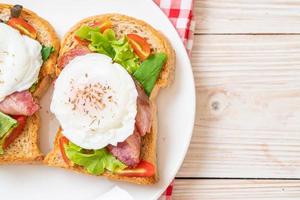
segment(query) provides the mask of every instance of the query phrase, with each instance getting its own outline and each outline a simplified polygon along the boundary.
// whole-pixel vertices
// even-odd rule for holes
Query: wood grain
[[[174,195],[173,200],[272,200],[298,200],[300,196],[300,181],[293,181],[289,180],[285,181],[267,180],[176,180],[174,190]]]
[[[192,60],[197,92],[197,113],[194,133],[189,150],[178,176],[183,177],[222,177],[263,178],[300,178],[300,70],[300,36],[276,35],[271,36],[259,35],[200,35],[195,37],[195,46]]]
[[[177,177],[190,177],[194,179],[179,179],[175,180],[174,200],[192,200],[196,199],[215,200],[245,200],[249,199],[262,200],[295,200],[300,198],[300,180],[274,180],[278,179],[300,179],[300,173],[300,11],[300,0],[195,0],[195,16],[197,20],[195,44],[192,61],[197,93],[197,113],[194,133],[188,153]],[[221,178],[274,178],[271,180],[219,179]],[[206,177],[211,179],[202,179]]]
[[[195,15],[198,20],[197,33],[230,33],[228,34],[237,33],[255,33],[253,34],[262,33],[300,33],[300,11],[299,13],[300,4],[300,0],[196,0],[194,8],[195,8]]]

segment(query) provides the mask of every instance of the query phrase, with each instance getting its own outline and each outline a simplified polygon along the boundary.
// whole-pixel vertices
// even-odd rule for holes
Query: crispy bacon
[[[142,87],[137,83],[136,82],[136,87],[138,92],[137,105],[136,125],[136,127],[139,133],[143,136],[147,133],[150,132],[152,123],[152,111],[151,104],[149,98],[145,93]]]
[[[133,167],[137,165],[140,161],[141,143],[141,136],[144,136],[148,131],[149,133],[151,129],[152,119],[152,114],[151,105],[148,97],[145,93],[143,89],[138,83],[136,83],[136,87],[138,92],[137,105],[137,112],[135,128],[134,133],[125,140],[124,142],[120,143],[119,142],[117,146],[112,146],[111,144],[108,148],[112,154],[125,164],[131,167]]]
[[[0,103],[0,111],[6,114],[11,115],[21,115],[30,116],[34,114],[39,108],[39,106],[34,100],[31,93],[28,91],[25,91],[21,92],[16,92],[8,96],[2,101]]]
[[[68,51],[59,58],[57,64],[60,69],[62,69],[72,60],[76,57],[78,56],[85,55],[91,52],[88,47],[80,45],[79,45]]]
[[[137,165],[140,161],[141,138],[140,134],[135,129],[134,134],[133,134],[127,138],[124,142],[118,143],[118,145],[116,146],[109,145],[108,147],[109,151],[121,161],[128,166],[130,166],[132,167]]]

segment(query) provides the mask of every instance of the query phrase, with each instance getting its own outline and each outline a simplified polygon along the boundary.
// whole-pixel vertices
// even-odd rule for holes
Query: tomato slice
[[[67,165],[70,165],[70,162],[65,152],[64,145],[69,143],[69,141],[65,136],[61,136],[59,139],[59,145],[63,160],[64,160]]]
[[[122,170],[118,170],[114,173],[124,176],[131,177],[151,177],[155,175],[155,166],[150,163],[146,161],[142,160],[135,168],[127,168]]]
[[[82,39],[79,37],[75,35],[74,38],[80,45],[87,46],[89,45],[89,41]]]
[[[128,40],[135,53],[139,56],[141,60],[144,60],[148,58],[150,54],[151,50],[149,45],[145,39],[135,34],[127,34]]]
[[[7,24],[16,29],[20,31],[21,33],[26,35],[34,39],[37,37],[37,33],[36,29],[26,22],[24,19],[20,18],[11,18],[8,22]]]
[[[24,129],[26,124],[26,121],[27,117],[25,116],[12,116],[12,118],[16,119],[18,123],[18,126],[12,130],[12,132],[8,135],[3,144],[3,149],[7,149],[10,145],[10,144],[14,142],[17,137],[20,136]]]
[[[94,25],[93,23],[92,27],[96,27],[100,28],[100,32],[102,33],[107,29],[113,28],[112,27],[112,22],[107,20],[108,21],[98,22],[94,22]]]

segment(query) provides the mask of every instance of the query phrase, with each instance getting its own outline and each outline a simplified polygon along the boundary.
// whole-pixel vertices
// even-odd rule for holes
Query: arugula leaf
[[[137,80],[141,83],[144,89],[148,96],[150,95],[153,88],[159,76],[163,66],[165,63],[167,59],[167,55],[164,53],[157,53],[155,54],[150,56],[147,60],[143,61],[139,69],[138,68],[134,74],[133,74],[136,79]]]
[[[99,28],[94,28],[84,25],[76,31],[75,35],[82,39],[86,40],[90,42],[89,46],[88,46],[91,51],[99,53],[104,54],[112,58],[112,60],[118,63],[124,67],[131,75],[139,68],[140,64],[140,60],[138,56],[134,52],[128,41],[127,37],[125,36],[117,40],[115,33],[112,29],[108,29],[101,33],[100,34]]]
[[[55,50],[53,46],[48,46],[42,45],[41,56],[42,54],[42,59],[44,62],[47,61],[51,54],[51,52],[52,54]]]
[[[100,175],[104,173],[106,169],[112,172],[114,172],[118,169],[125,169],[127,166],[122,163],[122,162],[118,160],[104,148],[103,149],[95,150],[88,150],[88,151],[70,142],[69,144],[64,146],[67,157],[73,162],[78,165],[84,167],[87,171],[88,173],[96,175]]]

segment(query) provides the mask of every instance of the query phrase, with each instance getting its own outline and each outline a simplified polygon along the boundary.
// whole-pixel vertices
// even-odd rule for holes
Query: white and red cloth
[[[193,38],[195,27],[195,22],[193,19],[193,6],[194,0],[154,0],[154,1],[164,12],[169,18],[177,30],[179,35],[181,38],[189,54],[190,56],[193,44]],[[174,181],[173,181],[160,198],[160,200],[171,200],[172,198],[172,193]]]
[[[193,18],[193,8],[194,0],[154,0],[154,1],[164,12],[168,17],[175,27],[177,29],[178,33],[187,49],[188,53],[192,53],[191,52],[193,45],[193,38],[195,27],[195,22]]]

